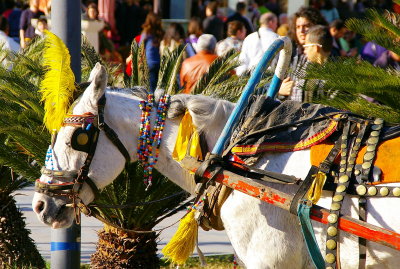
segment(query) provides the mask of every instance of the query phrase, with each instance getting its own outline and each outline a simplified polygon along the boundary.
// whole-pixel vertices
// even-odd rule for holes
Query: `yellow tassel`
[[[308,200],[312,201],[313,204],[316,204],[320,198],[322,191],[324,185],[327,177],[325,173],[319,171],[317,174],[313,175],[314,179],[314,180],[307,194],[307,196]]]
[[[43,64],[46,68],[46,72],[40,86],[40,90],[45,111],[44,122],[48,130],[50,131],[59,129],[71,103],[75,89],[75,78],[70,65],[70,55],[68,50],[62,40],[52,33],[46,30],[45,50],[43,56],[44,60]]]
[[[200,137],[193,123],[192,118],[189,112],[190,111],[186,111],[181,121],[179,126],[178,133],[175,146],[172,155],[173,159],[179,162],[186,156],[188,143],[191,143],[189,152],[190,156],[194,157],[198,159],[202,160],[202,153],[200,143]]]
[[[179,264],[183,264],[189,257],[193,253],[196,243],[198,231],[198,225],[195,219],[195,210],[191,210],[185,217],[181,219],[178,229],[167,245],[162,249],[162,254],[174,263]]]

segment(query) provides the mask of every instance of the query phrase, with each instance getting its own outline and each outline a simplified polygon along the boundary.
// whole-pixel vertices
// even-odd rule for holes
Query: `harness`
[[[83,204],[79,198],[79,194],[84,183],[87,183],[96,198],[99,194],[99,190],[93,181],[88,175],[89,171],[96,149],[100,131],[103,131],[107,137],[118,149],[125,158],[127,163],[131,161],[130,156],[128,151],[121,141],[116,133],[104,120],[104,110],[106,103],[105,93],[98,101],[98,114],[86,113],[82,115],[68,115],[63,122],[63,126],[68,126],[77,127],[71,138],[71,147],[76,150],[86,152],[87,155],[83,165],[78,171],[74,170],[70,171],[64,170],[54,170],[43,167],[41,170],[42,173],[52,179],[46,183],[36,180],[35,185],[36,192],[42,193],[51,196],[64,196],[72,200],[72,203],[66,206],[74,207],[75,217],[78,224],[80,221],[80,214],[81,210],[85,214],[90,214],[91,212],[87,205]],[[51,148],[53,148],[56,137],[54,133],[53,135]],[[53,179],[62,183],[52,183]]]
[[[373,172],[373,168],[378,169],[373,164],[379,142],[399,136],[398,127],[394,127],[383,131],[384,120],[380,119],[365,119],[349,113],[337,112],[331,112],[332,120],[337,121],[334,137],[335,144],[326,157],[318,166],[312,166],[303,182],[283,174],[260,170],[242,163],[238,164],[231,159],[231,151],[244,136],[251,137],[256,133],[244,127],[245,133],[237,137],[227,148],[222,156],[209,155],[196,171],[196,178],[198,183],[199,197],[206,192],[207,186],[214,185],[214,178],[221,174],[222,170],[232,172],[236,175],[240,175],[249,178],[284,184],[300,184],[299,188],[292,199],[289,211],[299,217],[308,250],[317,268],[340,268],[339,251],[339,230],[338,226],[343,201],[347,193],[359,197],[359,219],[366,222],[367,202],[367,197],[400,197],[400,187],[376,186],[380,178]],[[322,189],[332,191],[332,204],[329,211],[326,244],[326,253],[323,258],[316,242],[310,219],[310,210],[313,203],[317,203]],[[365,268],[366,260],[366,239],[359,237],[359,268]],[[361,164],[356,164],[356,159],[362,145],[366,148]],[[287,124],[287,126],[279,125],[274,128],[284,130],[294,125]],[[208,171],[214,171],[211,178],[204,175]],[[318,117],[303,122],[318,121],[322,117]],[[268,127],[265,131],[271,131],[274,127]],[[265,132],[261,128],[258,133]],[[335,163],[338,158],[340,163]]]

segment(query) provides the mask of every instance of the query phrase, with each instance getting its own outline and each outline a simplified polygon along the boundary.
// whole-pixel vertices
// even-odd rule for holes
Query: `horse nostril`
[[[46,204],[42,201],[38,201],[35,207],[34,206],[34,211],[38,214],[39,214],[43,211],[44,207],[44,204]]]

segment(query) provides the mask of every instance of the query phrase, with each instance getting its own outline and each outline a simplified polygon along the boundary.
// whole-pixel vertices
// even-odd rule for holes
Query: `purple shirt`
[[[22,12],[20,20],[19,29],[25,31],[25,38],[33,38],[35,34],[35,30],[34,28],[31,24],[31,19],[38,19],[40,16],[45,15],[42,11],[39,10],[35,13],[31,10],[28,8]]]

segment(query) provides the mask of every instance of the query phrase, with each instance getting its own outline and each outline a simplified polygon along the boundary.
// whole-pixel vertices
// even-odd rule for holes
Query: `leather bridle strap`
[[[104,112],[106,101],[105,93],[98,101],[97,106],[98,104],[98,127],[99,129],[104,131],[108,139],[117,147],[128,163],[131,161],[129,152],[120,140],[118,136],[114,130],[107,125],[104,120]]]

